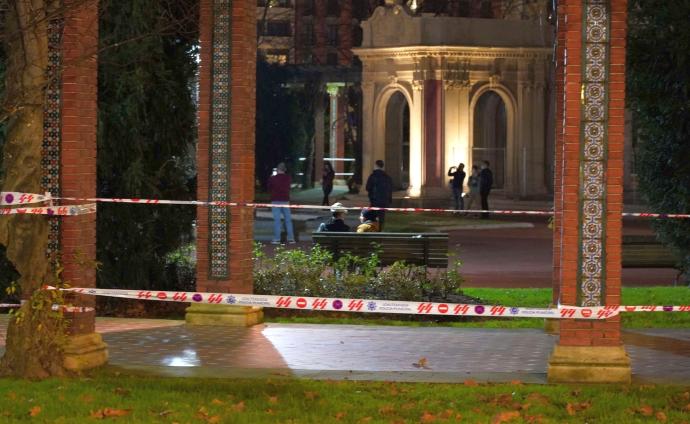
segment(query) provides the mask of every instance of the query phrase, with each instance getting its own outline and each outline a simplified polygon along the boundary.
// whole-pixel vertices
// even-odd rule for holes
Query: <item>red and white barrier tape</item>
[[[0,208],[0,216],[5,215],[35,215],[58,216],[74,216],[91,214],[96,213],[97,205],[95,202],[90,204],[64,206],[29,207],[11,208]]]
[[[554,308],[515,307],[496,305],[482,305],[364,299],[303,297],[297,296],[282,296],[247,294],[123,290],[90,288],[73,288],[66,290],[88,295],[157,301],[205,304],[218,304],[255,307],[323,311],[424,315],[457,316],[504,317],[601,320],[613,317],[622,312],[690,312],[690,306],[631,306],[575,307],[561,306]]]
[[[17,304],[0,304],[0,308],[19,308],[23,305]]]
[[[10,192],[1,192],[0,197],[4,203],[0,203],[0,205],[6,204],[17,205],[59,200],[104,203],[142,204],[165,205],[178,205],[201,206],[263,208],[271,208],[277,205],[270,203],[238,202],[212,201],[187,201],[152,199],[122,198],[93,198],[53,197],[28,193]],[[461,210],[438,208],[385,208],[364,206],[373,210],[383,210],[393,212],[416,212],[449,213],[455,214],[462,213],[489,213],[497,215],[510,215],[551,216],[555,213],[550,211],[516,210]],[[623,213],[623,217],[671,219],[690,219],[690,214],[664,213]],[[326,206],[299,204],[279,205],[293,209],[330,210],[330,206]],[[363,207],[348,207],[347,210],[359,210]]]

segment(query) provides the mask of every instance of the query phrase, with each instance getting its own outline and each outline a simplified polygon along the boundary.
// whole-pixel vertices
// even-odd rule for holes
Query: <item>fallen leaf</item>
[[[205,407],[201,407],[197,412],[197,417],[198,417],[205,420],[208,419],[209,415],[207,410]]]
[[[444,419],[448,420],[447,419],[451,418],[454,412],[455,411],[451,409],[447,409],[442,413],[440,414],[440,418]]]
[[[517,386],[522,386],[525,385],[521,382],[523,381],[518,380],[514,380],[509,384]]]
[[[211,424],[217,424],[221,422],[221,417],[217,415],[215,415],[208,418],[207,422]]]
[[[243,401],[241,401],[236,404],[233,405],[232,409],[236,412],[243,412],[245,409],[245,402]]]
[[[531,424],[532,423],[538,424],[543,422],[543,416],[541,415],[531,416],[527,415],[523,418],[526,422]]]
[[[474,387],[479,385],[476,381],[472,379],[469,379],[464,381],[464,385],[470,387]]]
[[[690,403],[686,405],[683,409],[685,411],[690,411]]]
[[[664,423],[667,421],[667,417],[665,413],[660,411],[658,412],[657,412],[655,416],[657,420],[658,421]]]
[[[357,422],[362,423],[367,423],[372,421],[374,419],[370,416],[369,416],[362,418]]]
[[[92,395],[88,394],[84,394],[79,397],[79,401],[85,403],[89,403],[93,402],[94,399]]]
[[[222,405],[226,403],[216,398],[214,398],[211,402],[212,404],[217,405]]]
[[[128,415],[132,410],[117,409],[111,408],[105,408],[103,409],[91,412],[90,417],[98,419],[101,419],[113,417],[120,417]]]
[[[274,411],[273,410],[269,408],[270,409],[266,409],[265,412],[265,413],[270,415],[274,414]]]
[[[590,402],[582,402],[580,403],[568,403],[566,407],[566,411],[567,411],[569,415],[573,416],[579,411],[583,411],[588,409],[592,406]]]
[[[342,420],[347,414],[344,412],[338,412],[337,414],[336,412],[335,419],[338,421]]]
[[[420,422],[425,423],[432,423],[436,421],[436,416],[426,411],[421,415]]]
[[[41,413],[42,409],[40,406],[35,406],[31,408],[29,412],[29,416],[34,417],[35,417]]]
[[[278,402],[278,397],[276,396],[271,396],[268,398],[268,402],[271,404],[277,404]]]
[[[509,422],[518,418],[520,418],[520,413],[516,411],[507,411],[496,414],[492,418],[491,423],[494,424],[499,424]]]
[[[652,407],[649,405],[644,405],[637,409],[637,410],[641,415],[646,416],[648,417],[653,415],[654,411],[653,407]]]
[[[306,399],[313,400],[315,399],[320,395],[316,392],[314,392],[308,391],[303,393]]]
[[[536,392],[529,394],[525,399],[536,403],[540,403],[544,405],[547,405],[551,403],[550,399],[546,396]]]
[[[412,364],[413,366],[417,368],[421,368],[428,369],[428,362],[427,358],[423,357],[421,357],[418,362]]]
[[[378,410],[381,415],[389,415],[395,413],[396,409],[393,405],[384,405]]]

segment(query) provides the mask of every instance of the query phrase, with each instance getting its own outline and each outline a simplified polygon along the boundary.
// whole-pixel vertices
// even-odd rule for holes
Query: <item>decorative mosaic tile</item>
[[[212,62],[211,138],[209,184],[210,201],[229,201],[229,165],[231,86],[231,30],[232,0],[213,0],[213,14],[214,18],[212,49]],[[210,262],[209,279],[228,279],[229,244],[228,232],[229,226],[229,212],[227,207],[211,207],[209,211],[209,250]]]
[[[602,306],[605,293],[606,262],[606,197],[607,193],[605,172],[607,164],[607,140],[606,131],[608,100],[606,91],[608,82],[609,36],[609,5],[607,0],[586,0],[584,14],[583,66],[584,72],[583,83],[581,159],[580,203],[581,221],[579,233],[580,243],[582,247],[579,256],[579,303],[583,306]]]
[[[62,59],[61,49],[64,24],[63,19],[54,19],[48,23],[48,66],[47,71],[49,82],[46,92],[46,100],[44,108],[44,117],[41,166],[43,174],[42,179],[42,190],[56,197],[60,196],[60,155],[61,133],[61,71]],[[59,250],[60,226],[60,217],[49,218],[49,237],[46,252],[46,257],[54,259]]]

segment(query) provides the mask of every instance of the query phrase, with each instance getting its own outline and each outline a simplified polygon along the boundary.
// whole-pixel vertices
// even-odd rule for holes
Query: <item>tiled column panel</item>
[[[200,5],[200,34],[201,56],[200,73],[198,158],[198,200],[248,202],[254,199],[254,140],[256,61],[255,19],[256,3],[249,0],[201,0]],[[252,292],[252,271],[253,211],[245,208],[198,208],[197,215],[197,290],[202,291],[225,291]]]
[[[559,22],[565,23],[565,82],[562,159],[561,173],[556,173],[562,199],[556,198],[557,228],[561,230],[556,239],[560,244],[553,250],[561,252],[555,266],[560,266],[560,303],[568,305],[594,306],[620,303],[622,204],[624,69],[625,22],[626,2],[614,0],[572,0],[559,4]],[[618,317],[605,321],[587,322],[565,321],[561,323],[560,345],[568,346],[620,346],[620,321]]]

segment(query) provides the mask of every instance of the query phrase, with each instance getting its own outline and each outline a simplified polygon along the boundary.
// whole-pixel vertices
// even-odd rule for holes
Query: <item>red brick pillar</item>
[[[50,92],[53,101],[59,97],[61,105],[60,113],[59,181],[52,178],[49,171],[44,182],[53,193],[57,185],[63,197],[96,198],[97,101],[98,1],[65,0],[63,20],[53,21],[49,27],[50,47],[61,38],[60,54],[53,50],[49,61],[62,60],[59,90]],[[96,214],[86,215],[66,217],[59,222],[59,246],[62,264],[64,268],[63,277],[72,287],[96,287]],[[70,369],[80,370],[98,367],[107,361],[107,350],[99,334],[95,333],[95,310],[83,312],[67,312],[66,316],[70,323],[70,336],[65,347],[65,366]],[[74,300],[81,306],[94,307],[94,298],[85,296]],[[43,148],[51,149],[51,139],[47,138]],[[57,222],[52,222],[51,231],[58,229]],[[50,239],[56,239],[53,232]],[[61,23],[62,33],[58,32]],[[49,126],[43,125],[50,132]]]
[[[353,34],[353,30],[354,28],[352,22],[353,18],[352,11],[352,0],[342,0],[340,10],[338,34],[339,41],[338,50],[338,64],[344,66],[350,66],[352,62]]]
[[[197,152],[198,180],[197,199],[202,200],[237,202],[252,202],[254,194],[254,140],[256,69],[256,2],[251,0],[200,0],[200,56],[199,131]],[[253,289],[252,266],[253,232],[253,209],[233,207],[200,207],[197,211],[197,290],[203,292],[251,293]],[[194,324],[218,324],[241,325],[252,324],[260,320],[260,312],[253,308],[209,308],[193,304],[187,314],[187,322]]]
[[[625,30],[626,0],[569,0],[558,4],[565,26],[565,69],[564,124],[562,164],[558,178],[562,200],[556,204],[560,219],[560,304],[586,307],[620,304],[621,276],[622,188],[623,161]],[[550,360],[549,381],[621,382],[630,381],[630,363],[620,340],[620,317],[603,321],[575,320],[561,320],[559,343]]]
[[[326,0],[314,1],[314,26],[313,24],[315,38],[314,57],[314,64],[319,65],[326,65],[327,61],[327,29],[326,24],[327,4]]]

